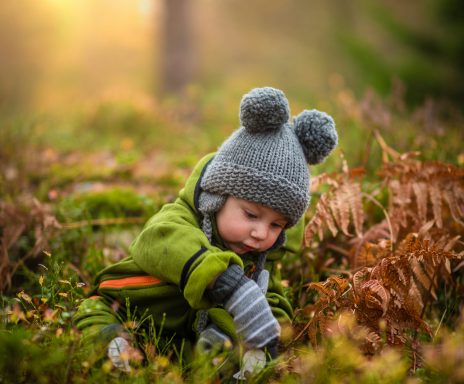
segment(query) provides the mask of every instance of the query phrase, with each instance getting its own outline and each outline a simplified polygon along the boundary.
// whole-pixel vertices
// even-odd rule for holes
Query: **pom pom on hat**
[[[294,131],[300,142],[307,161],[311,165],[321,163],[330,153],[334,149],[338,142],[338,136],[335,127],[334,119],[325,113],[314,109],[304,111],[294,118]]]
[[[283,92],[277,89],[268,87],[256,88],[243,96],[240,106],[240,120],[243,127],[250,133],[261,133],[278,130],[288,121],[290,112],[288,102]]]

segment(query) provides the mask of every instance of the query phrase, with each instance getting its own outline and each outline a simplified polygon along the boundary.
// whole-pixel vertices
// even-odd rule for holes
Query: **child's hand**
[[[270,275],[268,270],[263,269],[259,274],[257,279],[257,283],[264,295],[266,295],[268,288]]]
[[[228,349],[232,349],[232,342],[230,338],[225,334],[216,326],[214,324],[210,324],[200,333],[199,338],[197,343],[197,347],[198,351],[202,353],[221,352]]]
[[[237,332],[242,338],[245,344],[251,348],[261,348],[274,341],[280,337],[280,326],[273,315],[270,307],[260,287],[252,280],[243,276],[238,287],[228,299],[225,303],[225,309],[232,315]]]
[[[238,372],[233,375],[233,378],[240,380],[247,380],[248,376],[252,374],[256,374],[264,368],[266,364],[266,356],[262,349],[251,349],[246,352],[243,356],[240,368]]]
[[[272,342],[277,341],[280,336],[280,325],[274,317],[270,307],[263,292],[267,289],[268,281],[268,274],[264,273],[262,279],[260,274],[258,280],[261,280],[262,289],[257,283],[245,276],[242,268],[237,265],[231,265],[217,278],[213,287],[208,294],[213,302],[223,304],[226,310],[232,315],[237,334],[242,338],[248,348],[261,348]]]
[[[114,367],[124,372],[131,372],[131,368],[129,364],[130,360],[140,360],[143,358],[141,352],[130,345],[129,341],[122,337],[118,336],[111,340],[108,346],[107,355]]]

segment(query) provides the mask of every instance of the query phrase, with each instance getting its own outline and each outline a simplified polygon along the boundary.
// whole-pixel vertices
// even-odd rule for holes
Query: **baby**
[[[75,324],[83,333],[83,342],[95,346],[98,339],[107,348],[113,364],[123,370],[131,370],[128,362],[120,352],[129,349],[129,344],[138,342],[123,327],[129,316],[137,321],[138,335],[151,324],[163,335],[157,343],[169,342],[173,346],[182,347],[184,355],[192,357],[194,344],[199,354],[241,342],[249,349],[262,349],[275,356],[280,333],[279,322],[292,320],[292,307],[284,294],[278,264],[286,252],[297,252],[301,244],[303,229],[303,217],[309,202],[310,179],[307,164],[321,163],[337,144],[338,137],[331,117],[317,110],[303,111],[290,125],[288,100],[280,90],[267,87],[253,89],[242,98],[240,109],[241,126],[222,145],[217,152],[206,156],[198,163],[174,203],[167,204],[149,220],[130,248],[130,256],[106,268],[97,275],[92,295],[81,303],[75,317]]]

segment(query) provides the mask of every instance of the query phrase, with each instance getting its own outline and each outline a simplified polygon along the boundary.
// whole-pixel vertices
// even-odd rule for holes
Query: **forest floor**
[[[370,92],[359,100],[347,89],[340,89],[329,103],[313,106],[327,111],[336,121],[340,139],[339,147],[326,163],[312,168],[312,203],[307,213],[305,240],[300,252],[282,263],[281,270],[288,297],[292,300],[295,312],[294,324],[283,328],[279,357],[263,371],[249,378],[249,382],[315,383],[338,382],[352,383],[397,382],[457,383],[464,381],[463,252],[462,234],[464,223],[463,116],[450,106],[430,101],[417,108],[407,108],[401,100],[381,98]],[[91,289],[94,276],[101,268],[126,257],[129,245],[149,217],[158,211],[164,203],[173,201],[198,159],[212,151],[238,126],[237,102],[224,96],[208,97],[196,93],[181,102],[156,103],[152,100],[108,101],[65,116],[0,116],[0,276],[1,296],[0,319],[0,383],[175,382],[220,382],[223,375],[209,359],[198,359],[193,363],[185,363],[171,349],[161,351],[154,341],[145,344],[146,365],[134,359],[132,373],[117,372],[105,358],[95,363],[79,347],[80,334],[72,323],[72,315]],[[137,333],[137,326],[128,324],[128,332]],[[226,353],[215,362],[228,359]]]

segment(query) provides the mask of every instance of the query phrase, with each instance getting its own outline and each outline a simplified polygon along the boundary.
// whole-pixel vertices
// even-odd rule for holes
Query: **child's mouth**
[[[242,244],[241,247],[245,252],[246,253],[256,251],[256,248],[248,246],[244,244]]]

